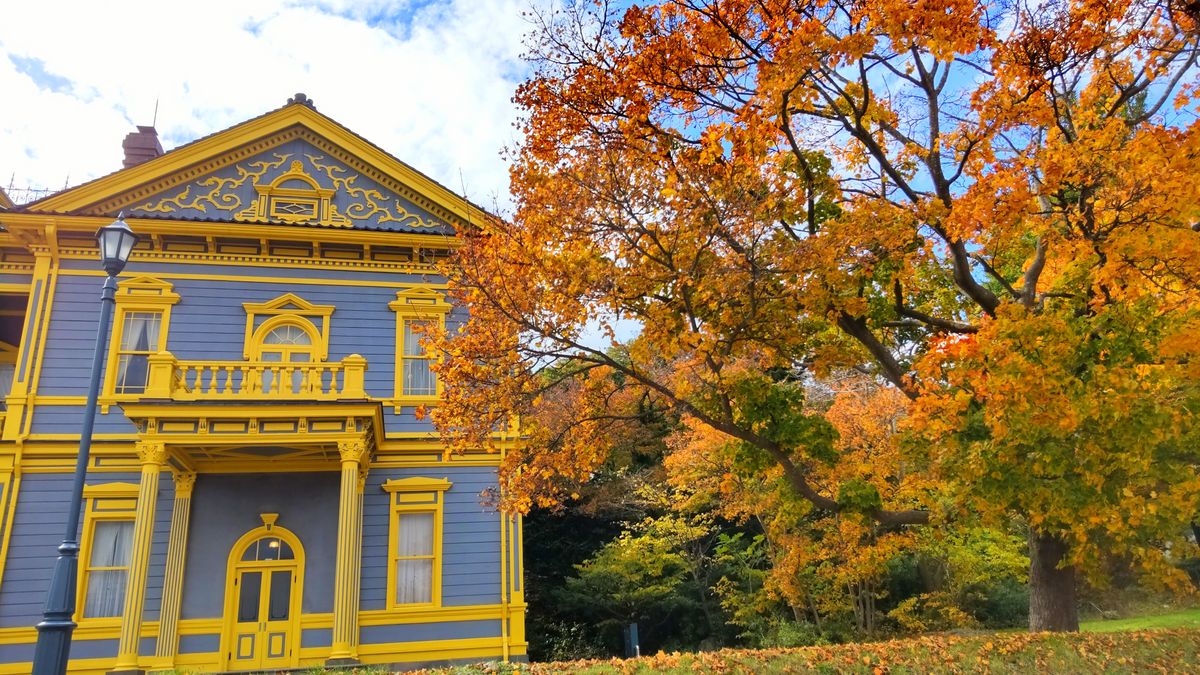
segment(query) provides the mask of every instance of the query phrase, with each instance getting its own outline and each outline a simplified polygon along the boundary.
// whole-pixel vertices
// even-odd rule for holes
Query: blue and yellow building
[[[347,663],[412,665],[420,663],[522,658],[525,650],[520,522],[492,507],[499,455],[484,453],[446,456],[419,408],[437,405],[441,389],[420,338],[426,324],[454,325],[464,315],[449,302],[439,268],[465,232],[488,216],[478,208],[319,112],[301,94],[277,110],[165,153],[149,127],[126,139],[126,169],[30,203],[0,207],[0,542],[0,673],[28,673],[51,571],[64,527],[99,311],[100,268],[93,234],[120,212],[142,239],[120,279],[86,484],[71,672],[256,670]]]

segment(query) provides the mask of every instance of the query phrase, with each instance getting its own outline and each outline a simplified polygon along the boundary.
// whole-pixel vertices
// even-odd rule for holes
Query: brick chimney
[[[137,126],[138,131],[127,135],[122,144],[124,151],[124,159],[123,164],[124,168],[129,168],[164,154],[164,151],[158,138],[156,130],[153,126]]]

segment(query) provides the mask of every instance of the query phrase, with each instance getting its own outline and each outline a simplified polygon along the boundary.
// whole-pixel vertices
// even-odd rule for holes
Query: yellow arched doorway
[[[274,524],[276,514],[262,514],[265,525],[244,534],[231,549],[227,571],[222,654],[224,663],[223,670],[247,670],[298,666],[299,652],[299,625],[304,568],[304,551],[299,539],[291,532]]]

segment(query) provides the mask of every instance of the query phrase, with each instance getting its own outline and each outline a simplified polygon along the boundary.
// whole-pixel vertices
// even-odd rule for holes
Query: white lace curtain
[[[434,513],[400,513],[398,520],[398,541],[396,579],[396,604],[427,603],[432,602],[433,569],[434,555]]]
[[[131,547],[133,521],[101,521],[95,523],[91,545],[91,554],[88,566],[87,593],[84,616],[91,618],[120,616],[122,612]]]

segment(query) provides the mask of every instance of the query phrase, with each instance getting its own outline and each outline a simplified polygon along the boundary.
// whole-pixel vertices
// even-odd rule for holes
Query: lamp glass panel
[[[136,242],[136,237],[130,233],[122,232],[119,239],[118,254],[118,258],[122,261],[127,261]]]

